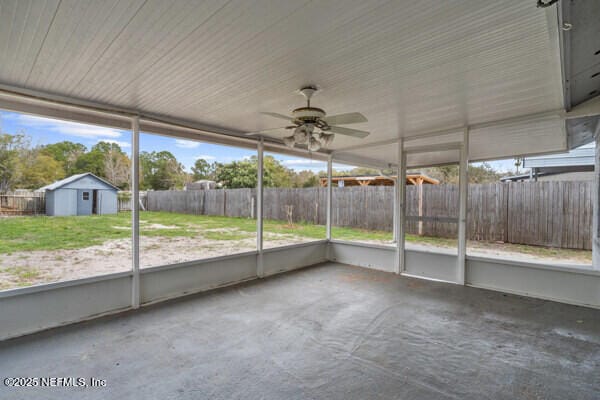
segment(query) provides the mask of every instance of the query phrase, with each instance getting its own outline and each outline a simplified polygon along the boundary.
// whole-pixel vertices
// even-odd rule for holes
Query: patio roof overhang
[[[314,2],[178,2],[174,3],[133,1],[90,2],[28,1],[7,1],[0,10],[0,48],[4,48],[0,74],[0,108],[129,129],[131,116],[139,114],[141,131],[254,147],[256,140],[243,133],[278,126],[278,122],[260,114],[263,110],[286,114],[303,102],[294,91],[303,85],[316,84],[322,89],[312,101],[330,114],[360,111],[370,120],[354,127],[373,132],[364,140],[338,136],[331,147],[315,155],[323,159],[332,151],[336,160],[381,167],[397,164],[399,137],[418,147],[439,142],[439,137],[460,137],[465,126],[470,128],[469,159],[477,160],[564,151],[572,144],[588,140],[597,126],[597,106],[578,120],[566,121],[565,108],[575,105],[566,88],[565,64],[574,65],[585,49],[566,52],[570,44],[594,33],[594,21],[585,20],[585,30],[560,31],[565,7],[536,8],[536,1],[508,0],[490,2],[384,1]],[[416,153],[408,157],[408,168],[459,161],[456,149],[427,153]],[[570,15],[570,23],[576,28],[587,7],[596,7],[593,1],[582,1]],[[265,149],[296,154],[306,150],[286,150],[276,138],[266,138]]]

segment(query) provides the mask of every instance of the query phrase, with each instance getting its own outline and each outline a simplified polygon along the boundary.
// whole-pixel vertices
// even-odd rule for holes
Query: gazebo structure
[[[600,149],[600,47],[600,4],[597,0],[389,1],[124,1],[6,0],[0,6],[0,109],[131,132],[131,217],[131,267],[125,271],[0,291],[0,360],[4,381],[0,394],[3,399],[47,397],[49,388],[59,398],[110,398],[326,398],[330,399],[409,398],[469,399],[494,398],[597,399],[600,332],[600,151],[595,152],[593,219],[593,235],[593,263],[589,268],[530,262],[500,257],[468,255],[468,163],[563,152],[594,141]],[[255,251],[140,269],[140,132],[249,149],[256,153],[256,246]],[[406,184],[398,185],[393,201],[395,244],[385,245],[336,240],[332,236],[333,162],[393,171],[400,182],[411,182],[406,171],[457,163],[460,173],[456,214],[441,221],[458,226],[457,246],[443,251],[406,248]],[[327,162],[326,221],[324,239],[267,249],[263,242],[263,163],[265,151]],[[361,112],[354,137],[341,125],[329,147],[317,148],[306,136],[293,147],[283,140],[291,110],[298,107],[296,90],[308,86],[319,89],[312,102],[330,116]],[[13,387],[17,377],[78,377],[104,379],[99,387]],[[310,110],[295,109],[304,118]]]
[[[331,180],[333,184],[339,187],[360,186],[394,186],[397,176],[374,176],[333,176]],[[406,182],[407,184],[416,186],[424,184],[439,184],[439,181],[424,174],[418,173],[408,173],[406,177]],[[321,177],[319,180],[321,187],[327,187],[328,181],[328,177]]]

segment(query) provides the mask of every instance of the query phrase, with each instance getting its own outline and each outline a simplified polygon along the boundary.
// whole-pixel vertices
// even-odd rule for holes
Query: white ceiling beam
[[[597,96],[585,102],[578,105],[565,114],[565,118],[568,119],[597,116],[600,115],[600,96]]]
[[[363,157],[348,153],[333,153],[333,161],[348,165],[369,167],[377,169],[385,169],[398,167],[396,163],[387,163],[379,160]]]
[[[407,154],[415,154],[424,153],[439,152],[451,150],[459,150],[462,146],[462,142],[450,142],[448,143],[443,143],[435,145],[431,145],[408,147],[405,146],[404,151]]]

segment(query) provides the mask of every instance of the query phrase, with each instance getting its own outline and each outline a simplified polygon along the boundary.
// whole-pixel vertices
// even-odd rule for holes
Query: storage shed
[[[88,173],[74,175],[41,188],[38,191],[45,191],[46,207],[46,215],[51,216],[64,216],[81,215],[104,214],[116,214],[118,210],[117,203],[117,196],[118,188],[93,174],[88,172]]]

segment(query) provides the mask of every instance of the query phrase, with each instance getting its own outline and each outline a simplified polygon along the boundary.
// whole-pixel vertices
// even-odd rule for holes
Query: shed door
[[[93,195],[92,190],[82,190],[78,190],[77,209],[77,215],[92,215]]]
[[[97,194],[96,195],[97,197],[96,202],[97,200],[96,207],[96,214],[104,214],[103,207],[103,190],[96,190]]]

